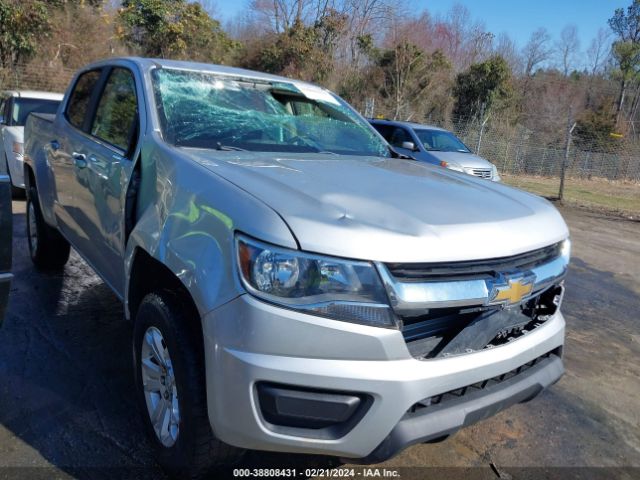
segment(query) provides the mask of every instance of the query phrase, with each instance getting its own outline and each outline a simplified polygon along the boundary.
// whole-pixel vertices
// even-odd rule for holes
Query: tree
[[[619,125],[628,88],[630,84],[639,78],[640,70],[640,44],[632,41],[615,41],[612,47],[612,56],[618,68],[613,72],[613,77],[619,81],[620,87],[616,111],[616,123]]]
[[[640,72],[640,0],[633,0],[633,2],[627,9],[626,14],[624,9],[620,8],[615,11],[614,16],[609,19],[608,23],[614,33],[619,38],[613,43],[612,50],[612,55],[617,65],[617,69],[615,75],[619,83],[619,93],[616,111],[616,123],[619,127],[622,112],[628,87],[630,83],[637,79]]]
[[[471,65],[468,70],[457,75],[453,93],[456,99],[453,113],[455,118],[480,119],[480,115],[485,116],[493,109],[502,107],[511,94],[511,75],[509,67],[505,59],[499,56],[494,56],[483,62]]]
[[[114,55],[126,55],[127,51],[115,36],[114,27],[114,21],[117,13],[113,10],[106,11],[86,3],[80,2],[68,2],[50,13],[50,26],[47,41],[40,45],[38,52],[33,61],[52,66],[61,66],[66,67],[70,70],[75,70],[91,62]],[[86,41],[89,35],[92,41]]]
[[[251,0],[250,5],[251,9],[263,18],[276,34],[286,33],[297,24],[314,23],[324,16],[329,6],[329,1],[297,0]]]
[[[600,28],[595,36],[592,40],[587,52],[588,66],[588,70],[591,75],[595,75],[600,72],[610,53],[610,35],[608,31],[603,28]]]
[[[609,26],[618,37],[624,42],[628,41],[636,43],[640,42],[640,0],[633,0],[632,4],[627,9],[626,15],[623,8],[616,9],[614,15],[608,21]]]
[[[509,35],[503,32],[497,36],[496,44],[494,48],[493,55],[498,55],[506,60],[513,74],[522,70],[522,63],[515,43]]]
[[[389,106],[394,119],[404,118],[408,120],[411,115],[410,108],[414,112],[419,109],[423,96],[432,85],[433,78],[438,71],[451,69],[449,60],[438,50],[429,55],[417,46],[406,41],[400,41],[392,48],[383,50],[378,52],[376,56],[377,64],[382,74],[382,84],[381,91],[383,99]]]
[[[266,72],[280,74],[317,82],[325,80],[333,67],[332,54],[336,39],[336,34],[342,29],[340,17],[331,14],[319,21],[313,26],[307,26],[300,22],[296,22],[285,32],[271,36],[269,41],[261,41],[262,46],[253,57],[245,59],[245,66]]]
[[[576,127],[574,131],[575,141],[577,145],[581,148],[592,151],[605,151],[615,143],[614,139],[611,135],[615,130],[615,119],[608,108],[601,104],[597,109],[584,111],[576,123]]]
[[[560,38],[558,42],[556,42],[556,52],[561,70],[566,78],[575,66],[576,57],[579,51],[580,45],[576,25],[566,25],[560,33]]]
[[[42,1],[0,0],[0,66],[4,68],[11,68],[36,53],[39,40],[47,34],[49,28],[47,3]]]
[[[190,3],[185,0],[124,0],[119,14],[120,26],[118,33],[125,44],[144,55],[165,58],[188,58],[193,60],[210,61],[218,63],[223,62],[237,46],[222,29],[219,22],[211,18],[199,3]]]
[[[538,66],[550,58],[552,51],[549,47],[550,38],[549,34],[545,28],[540,28],[533,32],[528,42],[523,49],[522,53],[524,58],[525,71],[524,72],[525,76],[530,77]]]

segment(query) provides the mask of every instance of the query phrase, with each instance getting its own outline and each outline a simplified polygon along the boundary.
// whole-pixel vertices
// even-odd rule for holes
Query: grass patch
[[[631,182],[624,182],[610,181],[601,179],[585,180],[568,178],[565,183],[564,203],[587,207],[610,212],[633,216],[640,215],[640,184]],[[558,197],[559,179],[555,178],[528,176],[503,176],[504,183],[547,197]]]

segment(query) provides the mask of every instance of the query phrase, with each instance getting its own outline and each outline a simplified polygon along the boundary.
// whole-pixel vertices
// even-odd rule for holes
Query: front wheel
[[[204,352],[199,319],[188,318],[197,315],[179,296],[167,291],[147,295],[143,300],[135,319],[133,340],[134,344],[134,369],[138,402],[147,434],[155,448],[158,461],[166,469],[174,475],[197,478],[207,474],[212,468],[233,463],[240,458],[242,451],[223,443],[216,438],[210,426],[207,410]]]
[[[27,200],[27,237],[29,250],[32,261],[37,268],[44,270],[58,270],[62,269],[69,259],[70,251],[70,245],[58,231],[52,227],[46,224],[41,211],[37,191],[35,187],[31,187]]]

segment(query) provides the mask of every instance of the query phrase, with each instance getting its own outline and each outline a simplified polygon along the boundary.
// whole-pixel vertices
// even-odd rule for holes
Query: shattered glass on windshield
[[[343,101],[326,90],[310,85],[297,86],[293,83],[260,81],[238,78],[233,79],[211,73],[169,69],[158,69],[153,72],[155,93],[165,139],[170,143],[180,146],[226,150],[247,150],[254,151],[327,153],[351,155],[390,156],[386,145],[358,115]]]

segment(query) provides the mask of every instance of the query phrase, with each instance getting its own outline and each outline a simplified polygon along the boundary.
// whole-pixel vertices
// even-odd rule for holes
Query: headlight
[[[440,165],[452,170],[464,173],[464,171],[463,167],[457,164],[449,162],[443,161],[441,161]]]
[[[13,149],[12,147],[13,152],[17,154],[22,155],[24,154],[24,144],[19,142],[13,142]]]
[[[375,268],[371,263],[345,260],[314,255],[270,245],[249,238],[239,234],[236,238],[236,246],[241,280],[248,292],[259,298],[278,305],[316,315],[375,326],[395,327],[394,316],[389,306],[386,292]]]
[[[571,250],[571,242],[570,238],[566,238],[562,243],[560,247],[560,254],[563,259],[565,259],[567,264],[568,264],[570,260]]]

